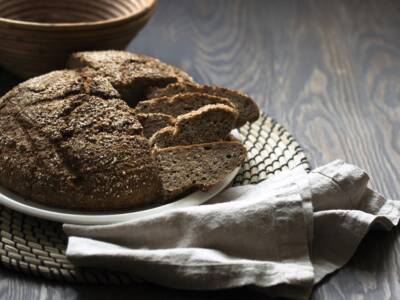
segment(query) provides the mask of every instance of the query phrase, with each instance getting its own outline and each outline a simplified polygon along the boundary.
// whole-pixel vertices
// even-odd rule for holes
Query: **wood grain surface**
[[[198,81],[223,85],[242,90],[254,97],[263,110],[284,125],[296,138],[306,151],[313,166],[339,158],[356,164],[367,170],[371,176],[373,187],[389,198],[400,200],[400,1],[349,0],[331,1],[327,0],[233,1],[198,0],[194,1],[160,0],[158,10],[148,25],[130,45],[129,50],[153,55],[184,68]],[[313,299],[400,299],[400,229],[387,233],[374,232],[368,235],[346,267],[323,281],[314,291]],[[266,298],[247,289],[215,292],[197,292],[175,291],[150,285],[142,285],[120,288],[63,285],[36,279],[0,269],[0,297],[7,299],[116,299],[130,298],[141,299],[226,299],[264,299]],[[17,79],[8,73],[0,72],[0,94],[17,83]]]

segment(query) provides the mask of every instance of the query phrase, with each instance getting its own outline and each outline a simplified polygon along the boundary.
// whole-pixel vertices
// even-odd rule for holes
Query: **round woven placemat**
[[[67,282],[105,284],[126,284],[139,281],[128,274],[89,269],[76,268],[68,260],[65,255],[67,240],[60,223],[47,221],[22,214],[4,207],[0,205],[0,222],[1,226],[0,237],[0,261],[3,266],[34,275]],[[233,181],[233,185],[240,185],[256,183],[269,177],[276,173],[299,166],[309,170],[308,162],[301,148],[290,134],[280,125],[268,116],[261,116],[256,122],[243,126],[239,131],[242,136],[242,140],[248,150],[248,157],[242,168]]]

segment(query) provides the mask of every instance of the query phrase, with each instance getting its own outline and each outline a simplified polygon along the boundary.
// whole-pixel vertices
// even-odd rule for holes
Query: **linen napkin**
[[[270,295],[301,299],[309,298],[313,286],[325,276],[342,267],[352,256],[361,240],[371,228],[389,230],[399,222],[400,212],[400,201],[387,200],[367,186],[369,178],[365,172],[356,166],[337,160],[307,173],[299,168],[279,174],[256,185],[232,187],[224,191],[205,205],[174,210],[132,221],[109,225],[93,226],[63,225],[69,239],[66,254],[71,261],[80,266],[98,267],[129,272],[142,279],[172,288],[200,290],[210,290],[249,286]]]

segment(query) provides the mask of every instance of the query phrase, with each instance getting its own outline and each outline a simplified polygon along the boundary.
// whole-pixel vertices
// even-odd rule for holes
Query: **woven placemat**
[[[76,268],[68,260],[65,255],[67,240],[60,223],[47,221],[22,214],[4,207],[0,205],[0,261],[3,266],[34,275],[66,282],[104,284],[126,284],[139,281],[128,274],[89,269]],[[291,169],[299,165],[309,170],[308,162],[301,148],[290,134],[280,125],[268,116],[261,116],[256,122],[243,126],[240,130],[243,142],[248,150],[248,157],[242,168],[233,181],[233,185],[241,185],[258,182],[286,169]]]

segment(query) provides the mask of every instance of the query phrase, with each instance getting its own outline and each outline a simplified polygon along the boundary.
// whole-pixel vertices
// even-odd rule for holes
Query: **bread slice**
[[[223,104],[231,107],[237,109],[228,99],[223,98],[200,93],[185,93],[169,97],[162,97],[144,101],[139,102],[135,108],[136,113],[161,113],[170,115],[176,117],[183,114],[196,110],[206,105],[213,104]]]
[[[133,106],[145,96],[149,87],[163,87],[170,83],[188,81],[192,81],[191,77],[183,71],[175,67],[162,62],[155,58],[123,51],[108,50],[106,51],[99,51],[77,52],[71,55],[67,64],[69,68],[79,69],[83,72],[94,72],[110,81],[112,85],[121,95],[123,99]]]
[[[214,96],[222,97],[228,99],[235,105],[239,112],[239,117],[237,121],[237,126],[239,127],[243,125],[248,121],[251,122],[256,121],[259,117],[259,110],[256,104],[251,98],[244,94],[238,91],[233,90],[226,88],[216,86],[200,85],[194,83],[186,82],[176,83],[170,84],[163,88],[154,88],[148,93],[147,98],[150,99],[162,97],[170,97],[178,94],[191,92],[208,94]]]
[[[237,111],[231,107],[223,104],[217,104],[215,105],[206,105],[195,111],[182,115],[178,116],[175,126],[166,127],[155,133],[150,140],[150,144],[158,148],[162,148],[180,145],[198,144],[224,140],[235,126],[238,115]]]
[[[206,191],[221,181],[234,170],[242,164],[246,156],[246,149],[241,143],[235,142],[224,141],[218,142],[185,146],[179,146],[153,150],[153,154],[159,166],[163,192],[163,196],[165,200],[170,200],[194,188],[198,188],[201,190]]]
[[[143,128],[143,133],[146,138],[150,138],[154,135],[153,134],[166,127],[174,126],[176,121],[177,120],[173,117],[169,115],[158,113],[147,113],[145,114],[137,114],[137,117]]]

